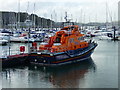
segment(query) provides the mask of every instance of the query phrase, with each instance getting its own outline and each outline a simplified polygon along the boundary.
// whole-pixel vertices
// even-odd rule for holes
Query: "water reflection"
[[[34,70],[45,73],[44,77],[41,78],[47,80],[51,83],[52,83],[53,87],[62,88],[78,88],[80,85],[81,83],[82,85],[85,79],[85,75],[89,72],[95,72],[96,68],[96,67],[92,59],[90,58],[91,59],[82,62],[68,65],[66,65],[58,67],[42,67],[33,65],[29,67],[29,70]],[[31,74],[28,75],[31,77]],[[39,72],[38,74],[40,74]]]
[[[21,66],[8,69],[4,69],[2,70],[3,88],[22,88],[20,87],[27,88],[78,88],[82,85],[83,87],[85,84],[85,79],[89,72],[90,73],[94,73],[96,70],[96,66],[91,58],[89,60],[83,61],[78,63],[72,64],[56,67],[47,67],[31,65],[25,66]]]

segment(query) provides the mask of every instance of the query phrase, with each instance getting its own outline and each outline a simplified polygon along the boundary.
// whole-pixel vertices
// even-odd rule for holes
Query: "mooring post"
[[[113,36],[113,40],[116,40],[115,33],[116,35],[116,29],[114,25],[113,27],[114,31]]]
[[[30,27],[28,30],[28,54],[30,54],[30,40],[29,42],[30,36]]]
[[[11,53],[10,52],[10,34],[9,32],[8,44],[9,49],[8,47],[9,50],[9,57]]]

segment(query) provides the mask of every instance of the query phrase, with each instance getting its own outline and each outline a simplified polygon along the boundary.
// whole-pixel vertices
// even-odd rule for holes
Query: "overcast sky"
[[[116,21],[118,18],[118,4],[119,0],[5,0],[0,0],[1,5],[0,6],[0,11],[13,11],[18,12],[19,10],[22,12],[26,12],[26,10],[29,14],[34,13],[41,17],[43,17],[51,19],[57,21],[64,21],[65,14],[66,10],[68,14],[68,17],[72,19],[74,21],[81,22],[85,23],[90,21],[91,22],[106,22],[106,5],[107,7],[108,16],[107,20],[110,21]],[[19,1],[20,1],[20,10],[19,8]],[[110,17],[111,15],[112,19]]]

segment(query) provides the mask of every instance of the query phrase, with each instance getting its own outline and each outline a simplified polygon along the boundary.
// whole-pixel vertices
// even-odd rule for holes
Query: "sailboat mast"
[[[51,22],[51,29],[53,29],[53,26],[52,23],[53,25],[52,21]],[[52,15],[51,13],[51,21],[53,19]]]
[[[34,15],[33,13],[34,17],[33,16],[34,24],[34,30],[36,30],[36,26],[35,21],[36,17],[35,19],[35,2],[34,5]]]
[[[83,10],[81,8],[81,30],[83,30],[83,25],[82,22],[83,24],[82,20],[83,16],[82,18],[83,12]]]
[[[20,0],[19,0],[18,5],[18,27],[16,28],[20,28]]]
[[[108,21],[108,12],[107,9],[108,11],[107,6],[107,1],[106,4],[106,29],[107,31]]]
[[[90,29],[90,24],[91,20],[90,19],[90,15],[89,18],[89,31]]]
[[[26,14],[28,11],[29,7],[29,3],[28,1],[27,9],[26,10]]]
[[[112,12],[111,13],[108,7],[108,13],[110,17],[111,23],[112,27],[113,25],[113,23]]]

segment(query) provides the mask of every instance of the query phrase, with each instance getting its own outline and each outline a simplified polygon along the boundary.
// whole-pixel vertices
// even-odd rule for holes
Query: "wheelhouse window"
[[[60,43],[61,39],[60,37],[57,37],[55,41],[55,43]]]
[[[60,43],[61,39],[61,35],[58,35],[56,38],[55,43]]]
[[[78,40],[81,41],[79,40],[84,40],[84,37],[79,37]]]
[[[70,38],[69,41],[71,43],[75,42],[74,41],[74,38]]]

